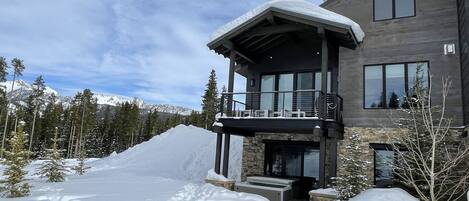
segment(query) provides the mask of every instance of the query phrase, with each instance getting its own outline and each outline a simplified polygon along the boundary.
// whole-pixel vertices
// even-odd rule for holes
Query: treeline
[[[22,94],[14,93],[15,81],[21,76],[25,68],[22,60],[15,58],[8,64],[5,58],[0,57],[0,81],[5,83],[9,74],[12,73],[11,87],[8,92],[6,87],[0,87],[0,130],[2,134],[2,150],[8,150],[6,141],[11,137],[11,133],[17,128],[18,122],[25,121],[24,129],[28,137],[27,147],[32,153],[33,158],[43,157],[47,147],[52,147],[55,133],[57,129],[59,139],[57,145],[59,149],[65,149],[64,157],[75,158],[85,151],[87,157],[103,157],[115,152],[120,152],[141,142],[146,141],[170,128],[180,124],[193,125],[210,129],[214,120],[218,102],[215,71],[211,72],[202,103],[202,112],[193,112],[188,116],[176,114],[171,115],[160,113],[154,109],[142,110],[136,101],[122,103],[116,106],[98,105],[92,91],[87,89],[77,93],[70,102],[62,102],[55,95],[45,94],[46,86],[42,76],[37,77],[32,85],[34,90],[25,98],[18,97]],[[4,155],[1,150],[0,155]]]

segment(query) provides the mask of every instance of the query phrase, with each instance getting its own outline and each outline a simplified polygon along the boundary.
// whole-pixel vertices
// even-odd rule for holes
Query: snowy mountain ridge
[[[159,112],[171,113],[172,114],[189,115],[193,110],[185,107],[172,105],[168,104],[153,104],[145,103],[143,100],[126,96],[104,93],[97,92],[93,92],[94,96],[97,100],[98,105],[103,105],[116,106],[123,103],[128,102],[134,102],[134,101],[138,104],[139,108],[148,110],[153,109]],[[20,101],[22,105],[26,102],[27,98],[33,90],[34,86],[30,84],[23,80],[16,80],[12,91],[12,81],[0,82],[0,87],[3,87],[7,92],[8,96],[14,100]],[[46,99],[53,95],[57,96],[62,103],[69,104],[73,98],[72,96],[60,96],[58,92],[47,85],[43,98]]]

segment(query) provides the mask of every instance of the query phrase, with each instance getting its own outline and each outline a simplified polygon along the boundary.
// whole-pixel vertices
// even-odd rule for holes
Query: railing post
[[[223,92],[220,99],[220,109],[219,107],[221,117],[223,117],[224,113],[225,103],[225,95]]]

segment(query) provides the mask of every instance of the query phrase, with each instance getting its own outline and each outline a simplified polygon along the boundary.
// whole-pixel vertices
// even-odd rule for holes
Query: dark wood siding
[[[463,92],[464,114],[464,124],[469,124],[469,0],[459,0],[459,14],[460,42],[461,64]]]
[[[448,114],[451,114],[454,120],[453,126],[460,126],[463,122],[463,108],[461,92],[461,67],[459,54],[444,56],[444,44],[452,43],[456,45],[459,53],[458,30],[457,0],[416,0],[416,16],[407,18],[373,22],[373,0],[334,0],[323,4],[325,8],[346,16],[359,23],[366,34],[364,42],[355,50],[340,48],[339,55],[339,92],[344,99],[344,125],[349,126],[364,126],[379,127],[384,122],[389,122],[389,115],[396,115],[395,110],[373,109],[363,109],[363,66],[369,64],[392,63],[420,61],[429,61],[434,91],[432,103],[437,104],[441,103],[441,77],[448,77],[452,78],[452,87],[447,100],[448,106]]]

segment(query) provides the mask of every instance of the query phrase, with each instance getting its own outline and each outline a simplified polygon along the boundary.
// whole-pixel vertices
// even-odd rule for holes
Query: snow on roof
[[[350,27],[358,42],[362,42],[365,35],[359,24],[348,18],[344,16],[320,7],[310,2],[303,0],[272,0],[261,5],[248,12],[232,21],[224,25],[217,30],[213,33],[210,39],[210,43],[217,41],[220,38],[234,30],[248,23],[251,19],[255,18],[270,9],[274,9],[282,11],[290,12],[298,14],[306,18],[314,18],[319,20],[327,24],[334,25],[339,25],[343,26]]]

